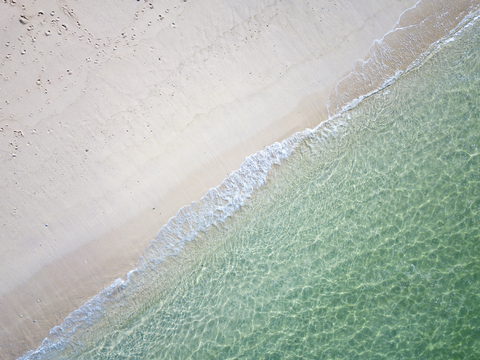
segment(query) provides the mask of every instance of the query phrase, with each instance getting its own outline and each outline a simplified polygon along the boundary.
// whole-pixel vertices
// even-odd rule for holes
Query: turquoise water
[[[78,359],[226,359],[249,358],[282,359],[480,359],[480,26],[477,21],[433,54],[420,66],[307,137],[282,164],[271,171],[266,184],[258,191],[226,222],[198,235],[193,244],[209,243],[212,250],[202,254],[178,283],[120,327],[112,328],[93,344],[72,345]]]

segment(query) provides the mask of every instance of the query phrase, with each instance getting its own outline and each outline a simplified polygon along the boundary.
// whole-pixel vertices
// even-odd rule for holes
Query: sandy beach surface
[[[134,1],[4,0],[0,7],[0,358],[15,358],[38,346],[53,327],[103,288],[131,270],[155,234],[183,206],[197,200],[239,166],[247,156],[298,131],[314,127],[354,99],[373,90],[410,63],[433,42],[447,33],[474,8],[479,6],[479,1],[461,0],[449,5],[447,1],[422,1],[415,9],[416,0],[287,1],[261,0],[232,1],[196,0]],[[413,40],[400,30],[408,28],[421,36]],[[415,51],[408,51],[413,41],[418,45]],[[379,65],[379,53],[387,59]]]

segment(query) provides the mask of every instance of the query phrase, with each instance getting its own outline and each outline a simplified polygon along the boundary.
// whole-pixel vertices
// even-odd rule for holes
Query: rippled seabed
[[[156,358],[199,359],[259,358],[366,359],[480,359],[480,28],[478,21],[454,41],[445,45],[420,67],[334,121],[339,127],[335,135],[323,136],[322,130],[304,142],[284,164],[274,170],[268,183],[226,225],[201,236],[217,239],[222,245],[197,265],[174,290],[122,329],[112,333],[78,357],[88,359]]]

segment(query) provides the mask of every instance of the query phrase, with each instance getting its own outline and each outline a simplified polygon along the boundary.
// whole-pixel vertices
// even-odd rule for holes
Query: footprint
[[[20,20],[19,18],[20,23],[24,24],[24,25],[28,23],[28,17],[25,15],[20,15]]]

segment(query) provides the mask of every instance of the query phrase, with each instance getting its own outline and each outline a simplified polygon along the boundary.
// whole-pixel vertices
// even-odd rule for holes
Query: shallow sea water
[[[272,170],[266,185],[224,224],[200,235],[198,239],[211,239],[218,246],[195,265],[172,290],[119,329],[109,332],[100,342],[86,346],[76,359],[232,359],[251,358],[274,359],[480,359],[480,26],[478,21],[453,40],[445,44],[420,66],[319,129],[302,143],[287,160]]]

